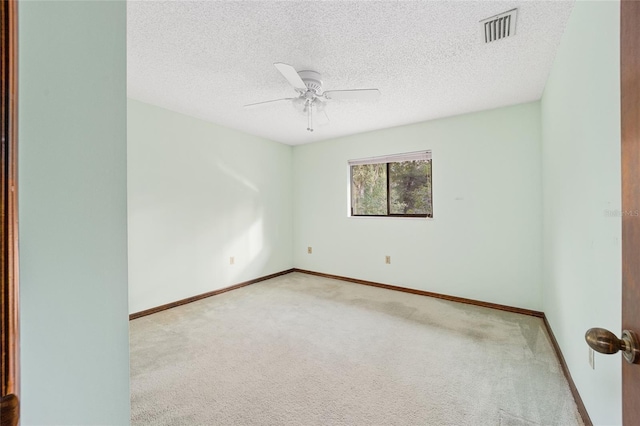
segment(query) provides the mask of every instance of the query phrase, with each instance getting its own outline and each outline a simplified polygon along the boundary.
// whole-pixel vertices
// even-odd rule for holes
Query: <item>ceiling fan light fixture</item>
[[[306,100],[301,96],[297,97],[292,100],[292,106],[299,112],[303,113],[305,112],[306,104]]]

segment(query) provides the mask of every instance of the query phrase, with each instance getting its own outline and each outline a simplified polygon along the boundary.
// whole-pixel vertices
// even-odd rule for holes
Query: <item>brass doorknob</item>
[[[622,333],[622,338],[618,339],[616,335],[606,329],[600,328],[590,328],[585,335],[585,339],[588,345],[593,349],[598,352],[606,354],[614,354],[621,350],[626,361],[632,364],[636,363],[640,363],[640,344],[636,335],[633,331],[625,330]]]

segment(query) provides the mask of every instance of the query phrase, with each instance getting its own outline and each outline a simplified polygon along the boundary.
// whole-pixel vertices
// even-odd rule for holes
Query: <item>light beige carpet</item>
[[[297,273],[293,273],[132,321],[130,325],[132,425],[569,425],[582,425],[574,402],[540,319]]]

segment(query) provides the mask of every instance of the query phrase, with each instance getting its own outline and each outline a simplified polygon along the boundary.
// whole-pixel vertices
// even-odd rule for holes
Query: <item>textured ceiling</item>
[[[266,138],[293,145],[540,99],[560,40],[574,1],[353,1],[349,2],[319,1],[276,2],[266,1],[218,1],[192,2],[128,1],[128,93],[130,97]],[[246,110],[244,104],[295,96],[294,90],[273,66],[274,61],[287,63],[299,70],[310,69],[321,72],[325,90],[361,88],[378,88],[382,94],[376,102],[330,101],[325,109],[331,121],[311,133],[306,131],[306,117],[287,102]],[[516,33],[514,37],[487,44],[482,41],[479,20],[518,7]]]

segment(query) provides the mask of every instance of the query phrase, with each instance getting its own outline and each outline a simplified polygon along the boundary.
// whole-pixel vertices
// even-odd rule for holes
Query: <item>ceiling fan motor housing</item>
[[[309,70],[305,70],[297,72],[309,90],[311,90],[318,94],[322,93],[323,83],[321,79],[321,74],[315,71]]]

